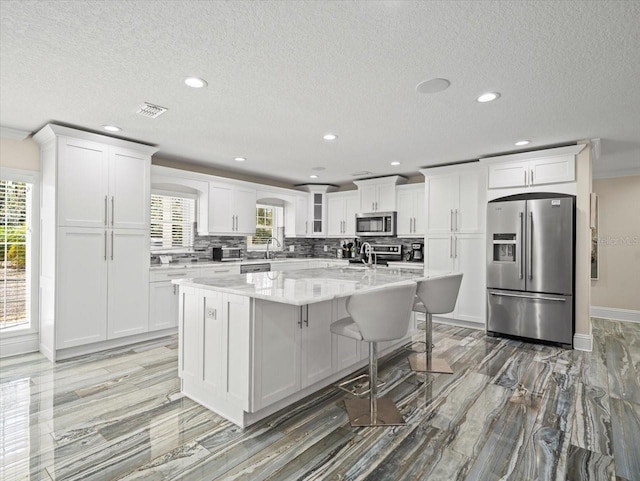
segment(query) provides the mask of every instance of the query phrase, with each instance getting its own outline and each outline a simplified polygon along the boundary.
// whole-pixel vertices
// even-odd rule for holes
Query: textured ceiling
[[[366,170],[378,175],[415,174],[420,167],[515,151],[514,141],[530,138],[530,149],[588,138],[603,138],[603,152],[624,150],[629,154],[611,156],[623,164],[640,159],[640,2],[453,2],[329,1],[289,2],[121,1],[21,1],[0,3],[0,125],[32,132],[51,120],[97,131],[103,123],[121,126],[121,136],[159,145],[159,156],[293,183],[308,182],[313,167],[325,167],[315,182],[350,183],[354,172]],[[415,87],[420,81],[440,76],[452,81],[449,90],[433,95],[416,94]],[[169,111],[154,121],[134,113],[144,100],[167,107]],[[201,90],[188,89],[181,81],[190,74],[205,78],[210,86]],[[474,98],[486,91],[499,91],[503,96],[494,103],[478,104]],[[332,144],[321,140],[325,132],[336,132],[340,138]],[[249,159],[243,165],[232,160],[237,155]],[[399,167],[389,166],[391,160],[403,162]]]

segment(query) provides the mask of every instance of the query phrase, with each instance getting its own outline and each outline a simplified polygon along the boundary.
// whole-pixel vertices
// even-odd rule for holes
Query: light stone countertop
[[[261,259],[246,259],[221,262],[223,261],[202,260],[194,262],[179,262],[167,264],[153,264],[150,266],[150,270],[162,270],[167,269],[169,270],[208,267],[222,267],[230,265],[238,265],[270,263],[275,264],[292,262],[317,261],[336,261],[340,262],[341,261],[346,264],[348,263],[348,259],[311,257],[300,257],[298,258],[293,257],[289,258]]]
[[[179,285],[211,290],[293,305],[299,306],[349,296],[355,291],[391,285],[400,282],[411,280],[418,280],[450,274],[453,272],[439,271],[421,271],[413,269],[382,267],[371,269],[361,266],[346,266],[314,269],[305,269],[289,271],[275,271],[226,276],[218,278],[198,278],[174,280],[172,282]]]

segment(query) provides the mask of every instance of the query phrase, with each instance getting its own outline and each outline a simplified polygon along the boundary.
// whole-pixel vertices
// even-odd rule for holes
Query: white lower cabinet
[[[454,271],[464,273],[455,309],[452,313],[438,316],[480,323],[484,323],[485,319],[486,274],[485,255],[485,234],[444,235],[429,235],[425,237],[425,269],[430,270]]]
[[[178,323],[178,286],[168,281],[154,282],[150,283],[149,304],[149,331],[152,331],[177,327]]]
[[[63,227],[58,230],[58,286],[57,291],[58,313],[56,321],[56,349],[63,349],[141,333],[148,331],[149,245],[148,231],[129,229],[115,229],[111,230],[90,228]]]

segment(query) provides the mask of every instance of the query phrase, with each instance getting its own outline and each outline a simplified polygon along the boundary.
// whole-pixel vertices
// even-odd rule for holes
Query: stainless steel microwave
[[[380,212],[372,213],[356,214],[356,236],[396,236],[396,223],[397,213],[395,212]]]

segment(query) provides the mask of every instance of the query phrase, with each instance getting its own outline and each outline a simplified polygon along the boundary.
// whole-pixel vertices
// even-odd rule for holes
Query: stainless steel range
[[[402,243],[388,244],[371,244],[372,251],[375,255],[376,264],[379,265],[386,266],[389,261],[402,261]],[[367,256],[363,252],[361,259],[353,259],[349,262],[361,262],[361,260],[367,261],[368,260]]]

